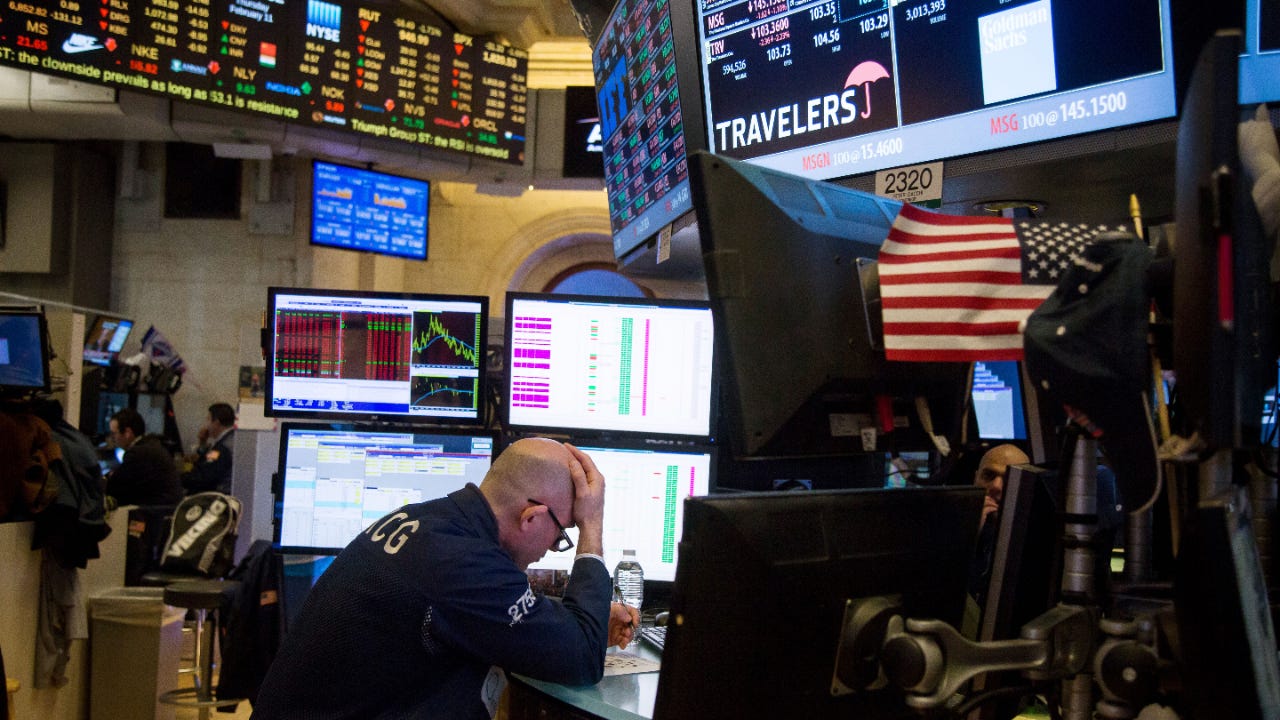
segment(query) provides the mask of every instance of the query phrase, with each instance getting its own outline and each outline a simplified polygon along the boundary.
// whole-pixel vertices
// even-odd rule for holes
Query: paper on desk
[[[604,669],[604,675],[608,676],[655,672],[660,669],[660,663],[640,656],[628,651],[614,651],[606,654]]]

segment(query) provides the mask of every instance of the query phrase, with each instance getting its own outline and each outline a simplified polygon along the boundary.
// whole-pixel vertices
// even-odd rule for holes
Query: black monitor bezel
[[[36,320],[40,337],[40,361],[43,381],[41,385],[0,385],[0,395],[11,396],[50,392],[52,385],[50,372],[51,352],[47,319],[44,313],[39,310],[23,308],[0,308],[0,316],[30,317]]]
[[[567,304],[578,303],[607,304],[640,307],[664,307],[703,310],[711,313],[713,325],[718,326],[719,321],[710,301],[698,300],[644,298],[629,298],[572,294],[518,292],[506,293],[503,344],[504,354],[500,419],[503,427],[512,433],[562,435],[590,442],[647,438],[695,444],[715,445],[719,416],[719,402],[720,354],[715,340],[712,344],[713,356],[707,433],[696,435],[674,433],[666,434],[648,430],[637,431],[531,424],[516,424],[511,422],[510,401],[512,378],[512,362],[513,304],[519,300],[545,300]]]
[[[983,490],[968,486],[722,494],[686,501],[685,526],[654,712],[664,718],[785,716],[808,717],[897,717],[910,713],[893,691],[836,695],[831,689],[846,600],[897,594],[907,618],[935,618],[958,625],[964,611],[966,574],[981,510]],[[748,630],[725,638],[726,627]],[[902,551],[899,555],[884,551],[889,542]],[[823,598],[810,594],[818,586],[825,588]],[[871,517],[894,518],[884,522],[867,522]]]
[[[308,218],[308,244],[313,247],[324,248],[332,250],[366,253],[409,261],[425,261],[429,258],[430,238],[430,223],[431,205],[430,201],[431,181],[398,173],[391,173],[366,166],[359,166],[335,162],[315,157],[311,162],[310,190],[311,208]],[[323,164],[378,175],[397,180],[405,180],[422,183],[426,186],[427,201],[423,234],[423,247],[420,255],[403,254],[366,248],[348,247],[317,241],[315,234],[315,219],[316,207],[315,198],[316,186],[315,181],[318,165]]]
[[[493,449],[490,462],[495,461],[502,450],[497,433],[491,430],[448,427],[424,427],[420,425],[395,425],[340,422],[324,423],[287,421],[279,424],[279,444],[276,471],[272,485],[272,547],[279,554],[321,555],[335,556],[344,549],[307,546],[281,545],[284,485],[290,433],[297,430],[317,432],[335,432],[443,435],[457,437],[486,437],[491,439]]]
[[[481,327],[479,336],[487,342],[489,319],[489,296],[440,293],[417,293],[272,286],[268,288],[268,300],[263,342],[263,349],[266,366],[263,404],[265,416],[290,419],[340,420],[350,422],[414,425],[481,426],[487,425],[488,380],[483,360],[478,367],[476,417],[427,416],[403,414],[386,414],[314,410],[278,409],[273,407],[274,394],[275,322],[277,296],[282,295],[341,296],[345,297],[417,301],[480,302]]]

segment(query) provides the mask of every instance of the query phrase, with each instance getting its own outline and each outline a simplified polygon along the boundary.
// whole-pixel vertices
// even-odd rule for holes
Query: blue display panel
[[[1241,57],[1239,91],[1241,103],[1247,104],[1280,101],[1280,3],[1276,0],[1246,0],[1246,13],[1244,43],[1246,53]]]
[[[974,362],[971,395],[973,410],[980,438],[984,440],[1026,440],[1027,430],[1018,362],[1014,361]]]
[[[1171,117],[1177,109],[1167,0],[1033,0],[1029,1],[883,0],[754,0],[745,3],[700,0],[699,13],[707,130],[711,151],[814,179],[826,179]]]
[[[0,310],[0,394],[24,393],[36,390],[48,390],[50,385],[48,347],[45,341],[46,329],[44,316],[37,312],[10,311]]]
[[[471,483],[479,485],[492,462],[496,438],[488,433],[340,428],[286,423],[282,429],[279,462],[280,484],[275,516],[275,544],[281,551],[335,555],[369,524],[401,506],[442,497]]]
[[[427,255],[429,183],[425,181],[328,163],[314,161],[313,173],[311,244],[382,254],[425,261]]]
[[[677,70],[677,53],[669,0],[621,0],[615,7],[593,50],[593,63],[604,146],[604,172],[616,256],[621,256],[693,208],[689,192],[684,123]]]

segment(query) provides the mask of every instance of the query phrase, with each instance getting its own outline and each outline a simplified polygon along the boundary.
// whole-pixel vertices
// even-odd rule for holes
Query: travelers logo
[[[887,70],[880,64],[874,61],[864,61],[856,66],[850,73],[845,83],[845,89],[859,85],[863,86],[864,107],[859,117],[866,119],[871,115],[870,91],[870,84],[880,79],[888,79],[890,76]]]
[[[732,150],[853,123],[859,118],[868,119],[872,112],[869,94],[871,83],[891,77],[888,72],[879,62],[865,61],[855,66],[846,79],[842,92],[809,99],[801,103],[794,103],[715,123],[714,127],[719,150]],[[864,98],[859,108],[859,94]]]

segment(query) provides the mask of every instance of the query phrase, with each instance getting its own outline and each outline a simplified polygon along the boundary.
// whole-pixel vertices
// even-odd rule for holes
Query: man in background
[[[182,498],[182,489],[174,456],[165,448],[161,435],[147,433],[144,419],[136,410],[125,408],[113,414],[109,421],[109,445],[125,451],[120,465],[107,477],[106,494],[115,500],[115,505],[176,505]]]
[[[977,543],[969,575],[970,594],[980,603],[984,600],[990,579],[996,537],[998,512],[1003,498],[1004,486],[1009,466],[1030,463],[1030,458],[1016,445],[1006,443],[993,447],[982,456],[973,480],[975,486],[983,488],[986,492]]]
[[[186,459],[191,463],[190,469],[182,475],[181,484],[188,495],[200,492],[213,491],[231,494],[232,464],[236,416],[232,407],[226,403],[216,403],[208,407],[207,420],[198,433],[199,444],[194,454]]]

